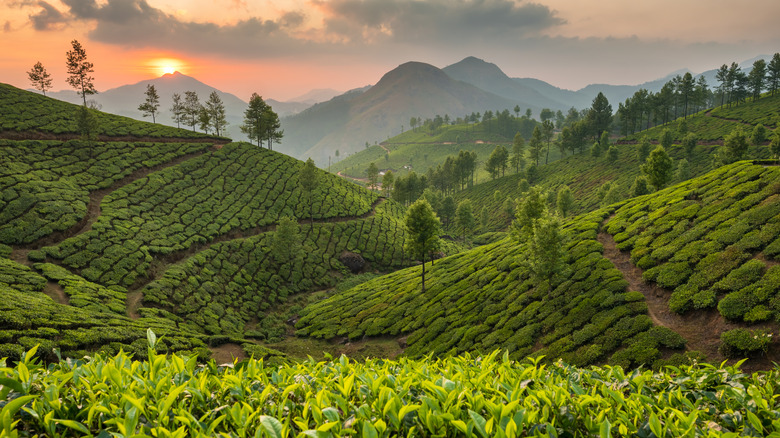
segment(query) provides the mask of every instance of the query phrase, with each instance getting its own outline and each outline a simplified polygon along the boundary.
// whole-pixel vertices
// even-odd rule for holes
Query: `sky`
[[[471,55],[499,65],[510,77],[534,77],[573,91],[591,83],[636,84],[663,77],[682,68],[695,73],[780,51],[780,1],[771,0],[337,0],[1,0],[0,5],[0,39],[4,50],[0,63],[0,81],[24,88],[30,87],[26,72],[39,60],[53,76],[55,90],[66,89],[65,55],[75,38],[81,43],[94,67],[95,86],[99,91],[148,79],[176,70],[246,100],[253,91],[276,100],[289,100],[312,89],[327,88],[343,91],[376,83],[384,73],[407,61],[422,61],[442,68]]]

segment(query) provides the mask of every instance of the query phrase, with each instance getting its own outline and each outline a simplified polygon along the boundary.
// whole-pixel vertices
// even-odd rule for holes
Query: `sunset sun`
[[[163,74],[171,74],[175,72],[176,70],[177,69],[173,66],[169,65],[165,66],[163,66],[162,69]]]

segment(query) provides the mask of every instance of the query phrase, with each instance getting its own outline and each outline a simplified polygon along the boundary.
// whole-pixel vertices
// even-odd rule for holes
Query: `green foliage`
[[[559,189],[557,193],[556,204],[557,210],[564,219],[574,206],[574,198],[572,193],[569,187],[565,185]]]
[[[650,183],[658,190],[659,190],[665,187],[671,179],[673,170],[673,164],[671,159],[663,146],[659,146],[650,154],[645,162],[641,167],[642,172],[646,174]]]
[[[631,196],[639,196],[644,195],[650,193],[649,184],[647,179],[644,175],[640,175],[635,178],[630,190]]]
[[[750,139],[752,144],[757,145],[761,144],[766,141],[767,132],[763,124],[757,124],[754,128],[751,134],[751,138]]]
[[[8,402],[2,412],[6,435],[75,435],[214,436],[261,436],[280,437],[307,436],[542,436],[707,436],[718,432],[750,437],[776,434],[774,386],[778,370],[748,376],[735,367],[720,368],[683,364],[658,373],[649,370],[628,372],[619,367],[581,369],[559,363],[547,367],[534,360],[515,362],[494,352],[486,356],[469,355],[437,360],[368,360],[360,364],[342,357],[337,360],[270,366],[263,360],[246,360],[233,367],[220,367],[212,362],[200,367],[195,356],[162,354],[151,352],[147,361],[132,360],[126,353],[98,355],[91,360],[61,361],[46,369],[30,357],[1,370]],[[527,400],[544,400],[557,407],[550,410],[548,403],[531,403]],[[674,397],[669,397],[669,388],[675,388]]]
[[[753,330],[738,328],[724,332],[721,336],[721,342],[720,351],[724,356],[732,358],[740,358],[754,356],[761,353],[765,354],[772,339],[772,334],[759,330]]]
[[[722,164],[729,164],[742,159],[748,150],[749,145],[746,135],[741,127],[731,132],[729,135],[725,136],[723,146],[718,154],[718,158]]]

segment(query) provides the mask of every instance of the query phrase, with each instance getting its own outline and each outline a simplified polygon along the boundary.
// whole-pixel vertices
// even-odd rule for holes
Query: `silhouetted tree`
[[[186,91],[183,105],[184,119],[188,125],[190,125],[192,130],[194,131],[197,124],[198,124],[201,111],[201,107],[197,93],[193,91]]]
[[[171,110],[173,120],[177,123],[177,128],[180,128],[180,124],[184,119],[186,113],[184,104],[181,99],[181,95],[178,93],[173,93],[172,99],[173,103],[170,112]]]
[[[27,72],[30,81],[34,88],[41,91],[45,97],[46,94],[46,90],[51,89],[52,85],[52,80],[51,76],[45,68],[40,61],[35,64],[31,70]]]
[[[87,61],[87,54],[79,42],[74,39],[71,43],[73,48],[66,53],[66,64],[68,76],[66,79],[67,83],[77,90],[77,92],[83,99],[84,106],[87,106],[86,96],[98,93],[93,85],[94,77],[90,76],[90,73],[94,72],[93,67],[93,63]]]
[[[214,133],[218,136],[223,135],[223,131],[227,124],[225,109],[224,104],[216,91],[212,91],[209,96],[204,105],[205,111],[209,115],[210,126],[214,128]]]
[[[153,120],[153,123],[156,123],[155,115],[158,111],[159,105],[159,96],[154,85],[152,84],[148,84],[145,93],[145,101],[139,105],[138,110],[143,112],[143,117],[151,116]]]

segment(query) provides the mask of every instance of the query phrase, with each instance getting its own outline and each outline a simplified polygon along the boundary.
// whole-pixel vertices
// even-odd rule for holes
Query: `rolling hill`
[[[0,257],[0,287],[4,298],[0,316],[2,355],[14,358],[37,342],[47,346],[39,351],[50,361],[53,347],[74,358],[98,350],[113,352],[121,348],[144,358],[145,326],[165,336],[161,346],[171,350],[191,350],[204,358],[230,340],[240,355],[243,349],[267,352],[257,341],[282,338],[291,308],[288,298],[304,304],[312,292],[325,291],[352,275],[351,270],[390,270],[408,264],[403,247],[405,234],[400,207],[338,177],[318,171],[318,185],[310,195],[301,191],[298,174],[303,164],[285,155],[241,143],[97,112],[100,137],[89,142],[74,134],[73,119],[79,110],[77,106],[3,85],[0,107],[24,110],[4,112],[0,137]]]

